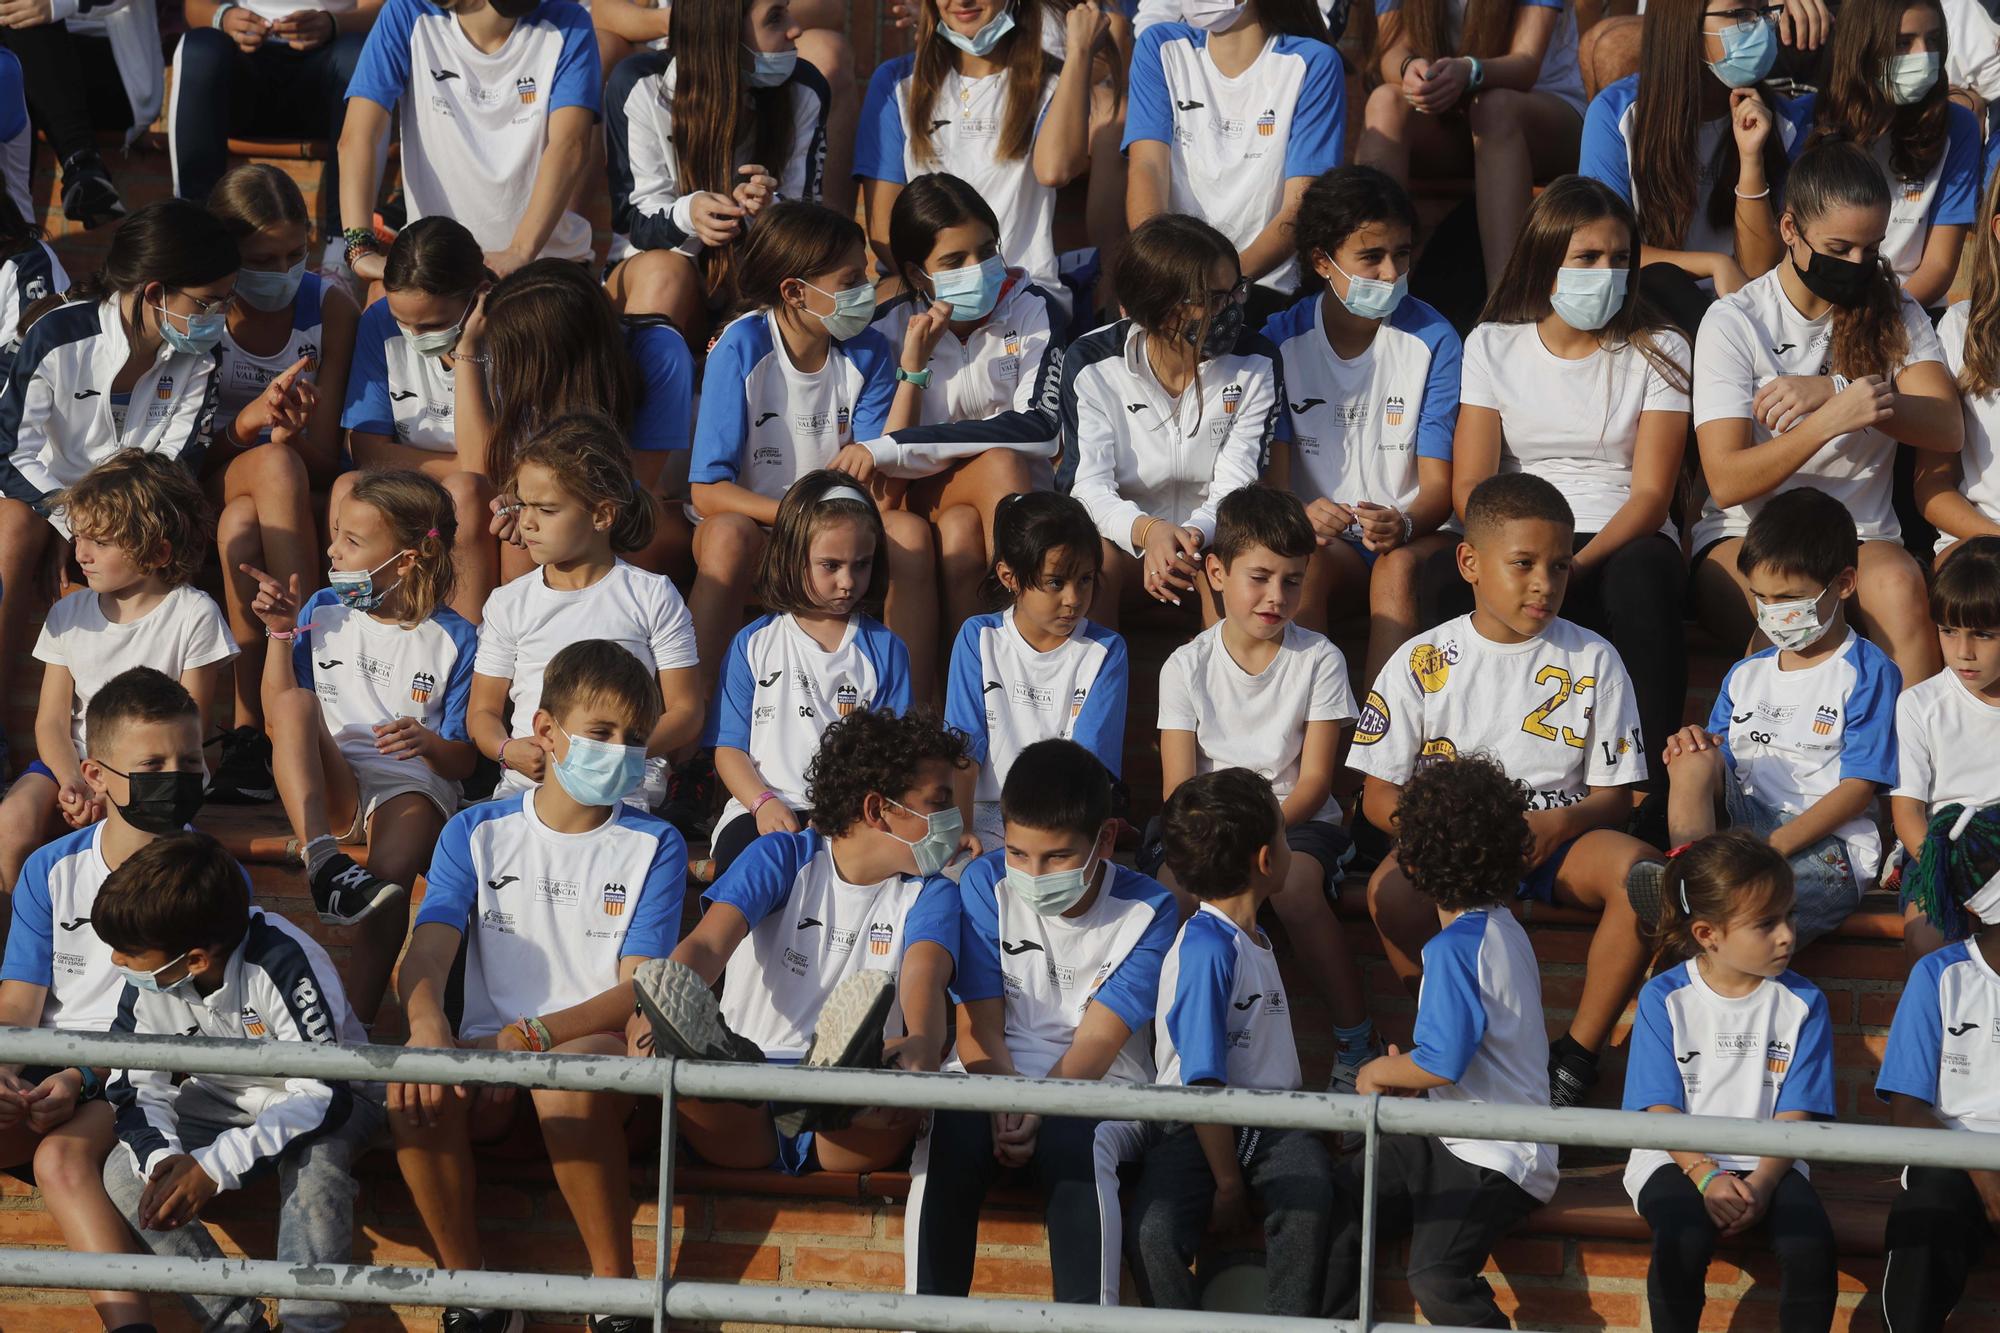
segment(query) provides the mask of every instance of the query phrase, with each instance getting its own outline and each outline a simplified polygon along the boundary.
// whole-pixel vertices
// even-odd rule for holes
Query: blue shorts
[[[38,776],[46,778],[60,787],[60,783],[53,771],[39,758],[29,762],[22,772],[21,777]]]
[[[1379,558],[1381,553],[1365,546],[1360,540],[1343,535],[1341,539],[1363,560],[1364,566],[1371,570]]]
[[[1577,839],[1573,838],[1562,843],[1542,862],[1530,869],[1517,888],[1517,899],[1553,905],[1556,876]]]

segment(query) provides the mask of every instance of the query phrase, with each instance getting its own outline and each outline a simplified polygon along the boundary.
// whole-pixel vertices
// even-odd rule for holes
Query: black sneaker
[[[89,230],[123,219],[127,212],[111,176],[95,149],[85,149],[74,154],[62,164],[62,205],[65,218]]]
[[[729,1030],[711,989],[690,967],[670,959],[649,959],[638,968],[633,982],[637,1007],[651,1025],[653,1055],[699,1060],[762,1063],[765,1057],[761,1047]]]
[[[586,1323],[590,1333],[653,1333],[654,1326],[651,1320],[628,1316],[591,1316]]]
[[[1646,858],[1635,862],[1628,872],[1625,883],[1628,899],[1643,930],[1651,932],[1662,917],[1664,902],[1663,886],[1667,863],[1658,859]]]
[[[494,1310],[479,1312],[464,1308],[445,1308],[442,1313],[440,1326],[443,1333],[522,1333],[526,1326],[525,1316],[520,1311]]]
[[[261,804],[276,800],[278,795],[272,771],[272,750],[270,742],[256,727],[241,726],[222,733],[220,761],[208,787],[207,800],[220,804]]]
[[[684,763],[674,767],[668,779],[665,798],[658,808],[659,815],[673,825],[690,844],[706,840],[712,828],[717,811],[717,797],[721,787],[714,768],[714,750],[706,748],[697,751]]]
[[[866,1069],[883,1068],[884,1025],[895,998],[894,978],[887,972],[865,971],[845,977],[832,991],[820,1014],[802,1067]],[[773,1121],[778,1132],[791,1138],[808,1131],[845,1129],[860,1108],[840,1105],[773,1103]]]
[[[1565,1052],[1551,1054],[1548,1069],[1550,1085],[1550,1104],[1553,1109],[1569,1109],[1583,1104],[1599,1076],[1596,1064],[1585,1056]]]
[[[345,854],[336,852],[312,879],[310,889],[320,919],[324,924],[345,926],[355,924],[405,893],[405,887],[375,875]]]

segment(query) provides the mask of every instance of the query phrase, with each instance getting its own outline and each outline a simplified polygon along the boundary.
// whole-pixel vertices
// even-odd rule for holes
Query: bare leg
[[[1456,533],[1431,533],[1378,558],[1369,580],[1370,625],[1363,685],[1372,684],[1396,649],[1418,632],[1417,576],[1422,567],[1435,553],[1457,543]]]
[[[1559,906],[1601,913],[1587,957],[1584,987],[1569,1029],[1571,1038],[1593,1054],[1600,1052],[1643,975],[1650,953],[1625,889],[1627,875],[1635,861],[1656,853],[1628,834],[1600,828],[1577,839],[1556,875],[1553,898]]]
[[[1413,997],[1418,993],[1422,976],[1421,947],[1440,930],[1435,903],[1414,887],[1392,854],[1385,858],[1371,877],[1368,886],[1368,904],[1389,963]]]
[[[273,771],[281,800],[300,846],[318,837],[345,833],[352,828],[359,793],[351,769],[325,725],[319,701],[313,692],[300,688],[286,691],[273,698],[267,723],[273,743]]]
[[[1942,932],[1930,923],[1918,906],[1911,904],[1903,910],[1903,949],[1907,965],[1912,967],[1924,957],[1942,947],[1946,942]]]
[[[1906,687],[1935,675],[1943,666],[1936,628],[1930,618],[1927,586],[1922,568],[1901,544],[1868,540],[1860,545],[1857,592],[1851,604],[1855,625],[1890,656],[1900,670]]]
[[[827,82],[830,94],[825,136],[826,149],[821,184],[821,203],[844,216],[853,215],[857,188],[852,176],[854,145],[860,110],[852,47],[842,31],[846,20],[845,7],[825,6],[834,9],[837,16],[829,27],[810,23],[796,6],[792,11],[793,20],[807,27],[796,42],[799,56],[818,69]]]
[[[1757,633],[1748,582],[1736,567],[1736,555],[1741,546],[1741,538],[1732,538],[1717,543],[1696,563],[1693,573],[1693,602],[1698,621],[1731,652],[1748,647]]]
[[[1587,97],[1593,97],[1611,83],[1637,72],[1640,54],[1643,20],[1635,15],[1617,15],[1607,14],[1580,34],[1578,58]]]
[[[0,801],[0,890],[10,897],[26,860],[41,846],[55,837],[64,825],[59,813],[56,784],[45,776],[34,774],[20,778]]]
[[[1295,852],[1286,881],[1273,902],[1296,956],[1308,971],[1326,1003],[1332,1023],[1338,1027],[1354,1027],[1369,1018],[1359,970],[1344,931],[1323,890],[1325,870],[1315,857]]]
[[[1724,759],[1719,748],[1681,753],[1668,768],[1669,793],[1667,822],[1670,845],[1679,847],[1714,833],[1717,828],[1717,805],[1727,777]]]
[[[631,1160],[623,1130],[635,1099],[625,1095],[537,1089],[531,1094],[557,1183],[589,1255],[594,1277],[628,1277],[633,1275]],[[625,1036],[597,1033],[554,1048],[564,1054],[621,1055],[628,1053]]]
[[[107,1102],[97,1101],[81,1104],[69,1120],[51,1130],[32,1151],[35,1178],[48,1211],[56,1220],[71,1251],[99,1254],[135,1253],[134,1239],[125,1219],[105,1193],[102,1177],[103,1162],[116,1145],[112,1110]],[[88,1293],[97,1314],[107,1330],[151,1321],[147,1297],[135,1292],[96,1290]]]
[[[318,588],[317,528],[312,515],[310,482],[302,458],[288,446],[266,443],[240,453],[222,468],[220,491],[225,517],[245,499],[252,505],[253,531],[237,533],[238,544],[254,542],[264,568],[282,585],[296,575],[303,596]],[[263,712],[259,692],[266,641],[259,627],[244,635],[254,619],[243,612],[244,626],[232,623],[243,651],[236,661],[236,725],[261,725]],[[225,597],[232,609],[246,608],[255,595],[255,584],[235,563],[225,562],[223,570]]]
[[[453,502],[457,528],[454,550],[456,578],[452,609],[476,627],[482,622],[484,602],[499,582],[499,541],[490,533],[491,514],[490,503],[497,493],[493,483],[481,474],[457,470],[440,479]]]
[[[15,680],[13,664],[26,658],[30,645],[28,641],[29,620],[44,600],[36,587],[37,575],[51,539],[57,537],[54,528],[27,505],[13,499],[0,499],[0,711]]]
[[[921,706],[935,701],[937,692],[938,616],[936,560],[930,525],[922,518],[906,510],[891,510],[882,515],[889,548],[886,555],[891,576],[885,622],[901,638],[908,652],[913,704]]]
[[[758,1170],[769,1166],[777,1154],[777,1142],[769,1111],[764,1107],[747,1107],[739,1104],[682,1098],[677,1103],[681,1129],[694,1152],[707,1164],[727,1169]]]
[[[1481,92],[1472,101],[1469,116],[1474,148],[1476,201],[1488,293],[1496,289],[1513,249],[1531,200],[1534,181],[1541,174],[1575,167],[1582,121],[1576,110],[1551,94],[1495,88]]]
[[[355,936],[344,979],[352,1005],[363,1024],[372,1024],[406,939],[415,884],[425,870],[445,824],[444,816],[427,796],[410,791],[380,804],[368,823],[368,861],[371,872],[406,889],[405,895],[366,918],[355,929]]]
[[[629,256],[615,267],[606,280],[606,291],[623,315],[658,314],[670,318],[692,346],[698,349],[707,331],[707,290],[701,271],[692,260],[676,251],[648,250]]]
[[[767,540],[761,528],[746,516],[731,513],[708,518],[696,527],[693,542],[696,573],[688,602],[695,629],[704,697],[712,697],[718,679],[720,664],[734,635],[742,626],[756,570]]]

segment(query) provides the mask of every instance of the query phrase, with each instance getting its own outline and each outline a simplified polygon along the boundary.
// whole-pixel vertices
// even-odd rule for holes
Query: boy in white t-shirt
[[[953,775],[968,762],[963,736],[942,726],[935,714],[859,708],[826,729],[806,776],[811,823],[801,832],[772,831],[753,842],[706,893],[703,920],[671,954],[640,971],[637,1002],[653,1028],[653,1053],[694,1059],[935,1070],[939,1067],[945,1035],[946,991],[955,969],[960,937],[957,886],[940,872],[971,844],[953,797]],[[690,1148],[712,1165],[738,1169],[869,1171],[887,1168],[904,1154],[921,1117],[900,1112],[786,1104],[757,1107],[682,1099],[677,1108]],[[719,976],[724,986],[719,1006],[710,990]]]
[[[1405,784],[1396,829],[1396,863],[1441,928],[1422,946],[1424,973],[1410,1052],[1392,1052],[1361,1068],[1358,1093],[1415,1095],[1462,1104],[1542,1105],[1549,1091],[1544,1073],[1549,1057],[1537,960],[1524,930],[1507,906],[1544,835],[1533,824],[1534,793],[1486,756],[1456,755],[1424,766]],[[1555,1146],[1521,1141],[1393,1135],[1383,1140],[1375,1178],[1382,1240],[1408,1230],[1407,1278],[1420,1310],[1430,1324],[1508,1328],[1481,1273],[1495,1242],[1553,1196],[1559,1180]],[[1348,1159],[1334,1177],[1345,1199],[1337,1208],[1323,1314],[1353,1319],[1359,1296],[1363,1171],[1359,1157]]]
[[[1864,886],[1875,880],[1881,849],[1873,813],[1879,791],[1897,782],[1895,719],[1901,674],[1885,653],[1846,624],[1846,605],[1856,590],[1859,541],[1853,519],[1843,505],[1817,488],[1800,487],[1771,496],[1753,519],[1735,558],[1753,593],[1759,631],[1775,645],[1738,662],[1726,675],[1706,726],[1689,725],[1667,739],[1663,753],[1669,780],[1668,831],[1670,844],[1683,847],[1725,826],[1742,827],[1760,836],[1790,861],[1796,885],[1795,928],[1799,948],[1838,926],[1857,906]],[[1642,919],[1657,919],[1662,862],[1648,860],[1633,880]]]
[[[632,979],[641,962],[666,955],[678,935],[687,866],[685,844],[672,826],[624,801],[643,778],[647,740],[662,707],[655,674],[618,643],[599,639],[573,643],[548,662],[533,720],[533,738],[548,754],[548,780],[528,791],[470,807],[447,823],[426,877],[427,890],[396,980],[412,1047],[467,1047],[606,1055],[639,1055]],[[633,1099],[619,1094],[536,1089],[524,1100],[512,1089],[397,1084],[389,1089],[389,1108],[399,1167],[444,1268],[483,1267],[472,1145],[503,1136],[531,1101],[555,1176],[598,1277],[633,1276],[631,1168],[623,1130]],[[446,1328],[518,1331],[520,1315],[505,1311],[446,1310]],[[462,1015],[454,1026],[445,1008],[447,985],[463,949]],[[595,1333],[637,1333],[640,1321],[600,1315],[589,1321]]]
[[[1283,812],[1267,781],[1251,770],[1231,767],[1183,782],[1168,802],[1162,819],[1169,863],[1200,905],[1183,926],[1165,962],[1155,1014],[1157,1081],[1163,1084],[1297,1090],[1302,1082],[1290,1010],[1273,946],[1256,923],[1260,908],[1286,885],[1291,856]],[[1134,1194],[1126,1251],[1142,1297],[1152,1307],[1198,1309],[1193,1263],[1205,1234],[1236,1235],[1261,1224],[1266,1253],[1266,1314],[1307,1318],[1319,1314],[1331,1221],[1332,1164],[1318,1135],[1307,1130],[1205,1125],[1148,1126],[1143,1170]]]
[[[1374,1034],[1352,952],[1328,901],[1327,889],[1352,852],[1331,787],[1339,767],[1345,728],[1357,713],[1341,654],[1325,636],[1296,625],[1303,583],[1318,542],[1301,500],[1289,492],[1248,485],[1225,497],[1217,511],[1215,540],[1205,558],[1204,576],[1223,618],[1174,653],[1161,670],[1158,711],[1163,787],[1167,796],[1195,775],[1239,766],[1263,774],[1284,808],[1290,857],[1287,881],[1274,900],[1288,938],[1327,1002],[1339,1048],[1332,1082],[1337,1091],[1351,1087],[1352,1071],[1374,1052]],[[1195,906],[1183,897],[1184,914]]]
[[[1519,898],[1599,914],[1583,988],[1567,1033],[1553,1044],[1548,1073],[1552,1105],[1575,1106],[1595,1083],[1597,1057],[1643,974],[1649,952],[1626,887],[1634,864],[1649,853],[1645,844],[1621,831],[1633,814],[1632,786],[1647,774],[1641,730],[1625,667],[1608,641],[1559,617],[1573,554],[1573,522],[1567,502],[1551,483],[1527,473],[1501,473],[1475,486],[1465,508],[1465,539],[1458,548],[1459,573],[1475,590],[1475,610],[1420,635],[1393,654],[1364,703],[1351,764],[1367,776],[1363,812],[1378,829],[1393,830],[1404,788],[1425,764],[1484,751],[1529,789],[1532,847]],[[1370,878],[1370,907],[1392,966],[1413,990],[1424,972],[1418,953],[1438,929],[1437,912],[1391,855]]]

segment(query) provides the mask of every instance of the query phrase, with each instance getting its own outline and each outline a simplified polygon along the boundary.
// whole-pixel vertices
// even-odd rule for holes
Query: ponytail
[[[60,296],[52,293],[33,303],[22,315],[19,328],[24,332],[45,313],[67,302],[100,302],[112,296],[138,291],[155,281],[168,289],[182,289],[216,282],[236,272],[241,265],[237,242],[221,221],[196,203],[169,198],[145,206],[130,214],[114,232],[103,264]]]
[[[402,585],[406,622],[413,625],[428,621],[454,594],[456,577],[453,550],[457,533],[456,511],[450,495],[436,479],[413,469],[369,469],[362,474],[349,493],[349,500],[368,505],[380,514],[400,548],[414,552],[416,558]]]
[[[1792,217],[1801,244],[1805,244],[1804,228],[1838,208],[1851,207],[1881,210],[1886,220],[1891,203],[1887,183],[1870,154],[1850,142],[1831,140],[1816,144],[1799,158],[1788,176],[1785,212]],[[1875,273],[1862,303],[1851,308],[1835,306],[1832,313],[1830,358],[1832,371],[1851,379],[1873,374],[1890,380],[1902,367],[1910,345],[1902,317],[1902,288],[1886,261],[1877,256]]]

